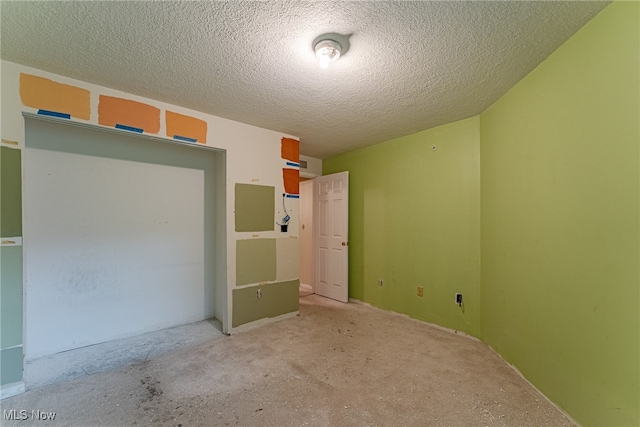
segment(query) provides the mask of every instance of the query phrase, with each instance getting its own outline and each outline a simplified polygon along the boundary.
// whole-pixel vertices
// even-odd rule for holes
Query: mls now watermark
[[[56,416],[56,412],[45,411],[37,410],[3,410],[3,416],[4,420],[17,420],[19,421],[31,419],[32,420],[41,420],[45,421],[50,420],[54,420]]]

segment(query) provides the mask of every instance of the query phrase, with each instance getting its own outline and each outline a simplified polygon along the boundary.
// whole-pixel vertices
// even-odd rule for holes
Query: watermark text
[[[54,420],[56,416],[56,412],[37,410],[18,410],[14,409],[12,410],[3,410],[3,419],[8,421],[13,420],[21,421],[30,419],[33,420],[40,420],[45,421]]]

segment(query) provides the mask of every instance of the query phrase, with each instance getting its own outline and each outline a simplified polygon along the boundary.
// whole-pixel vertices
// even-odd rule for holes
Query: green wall
[[[480,116],[327,159],[323,163],[324,174],[350,170],[350,297],[448,327],[459,329],[480,337],[517,368],[547,396],[583,425],[640,426],[640,2],[616,2],[609,6]],[[452,303],[454,291],[465,294],[465,314]],[[414,296],[418,284],[425,287],[424,299]],[[384,280],[383,288],[377,286],[378,277]]]
[[[236,243],[236,285],[242,285],[276,280],[277,262],[276,239],[249,239],[245,240],[238,240]]]
[[[482,276],[482,338],[522,372],[538,388],[583,425],[639,425],[639,344],[640,230],[639,189],[640,101],[639,36],[640,4],[614,2],[490,108],[481,114]]]
[[[0,249],[0,278],[2,285],[0,288],[0,350],[22,345],[23,327],[23,298],[22,279],[23,275],[22,266],[22,247],[18,246],[2,246]]]
[[[381,308],[407,314],[413,317],[476,335],[480,334],[480,236],[479,119],[475,117],[404,137],[328,159],[323,161],[323,173],[327,174],[346,170],[350,171],[349,256],[349,296]],[[464,310],[454,303],[455,292],[464,293]],[[418,297],[416,290],[418,286],[424,287],[424,297]],[[378,279],[383,279],[383,287],[378,286]]]
[[[249,184],[243,184],[237,183],[235,186],[235,231],[273,231],[275,222],[275,187]]]
[[[23,327],[23,313],[22,246],[4,245],[5,241],[14,241],[8,238],[22,237],[21,160],[21,149],[2,146],[0,150],[0,235],[3,241],[3,245],[0,250],[0,385],[22,381],[23,365],[22,361],[23,353],[22,341]]]
[[[21,194],[22,190],[21,181],[21,150],[16,148],[11,148],[3,146],[0,149],[0,172],[2,180],[1,184],[0,203],[0,233],[2,237],[17,237],[22,236],[22,215]]]
[[[253,286],[233,290],[233,303],[232,326],[237,327],[255,321],[266,318],[270,318],[289,313],[298,311],[299,307],[298,291],[299,287],[299,280],[296,280],[272,283],[265,285]],[[260,295],[257,294],[260,289]]]
[[[22,264],[22,246],[2,246],[0,250],[0,368],[0,385],[22,381],[23,367],[22,358],[23,354],[22,339],[23,331]]]

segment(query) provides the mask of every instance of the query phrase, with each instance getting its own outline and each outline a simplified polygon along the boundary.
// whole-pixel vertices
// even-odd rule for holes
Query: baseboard
[[[269,318],[264,318],[233,328],[229,330],[229,336],[237,333],[243,332],[260,327],[283,320],[295,317],[299,315],[299,311],[296,311],[284,314],[275,317]]]
[[[25,392],[25,386],[24,382],[17,382],[9,384],[0,386],[0,400],[14,396]]]
[[[355,299],[349,297],[349,302],[366,306],[378,310],[382,311],[402,317],[416,322],[420,322],[421,324],[425,324],[433,328],[446,332],[460,336],[480,342],[484,342],[476,337],[465,332],[458,330],[446,327],[433,323],[412,317],[408,315],[390,310],[386,310],[372,305],[368,303]]]
[[[310,284],[300,283],[300,290],[307,292],[313,292],[313,288]]]

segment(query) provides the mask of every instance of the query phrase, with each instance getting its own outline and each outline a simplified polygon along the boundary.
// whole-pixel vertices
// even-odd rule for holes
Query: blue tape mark
[[[286,197],[289,198],[293,198],[298,199],[299,197],[299,195],[295,194],[286,194]]]
[[[177,140],[188,142],[196,143],[197,141],[197,139],[178,135],[174,135],[173,138]]]
[[[61,118],[70,119],[70,114],[63,113],[47,110],[39,109],[37,114],[42,115],[57,117]]]
[[[117,125],[116,123],[115,128],[125,130],[139,133],[143,133],[143,129],[129,126],[118,124]]]
[[[291,166],[300,167],[299,163],[296,163],[287,161],[286,164],[287,166]]]

